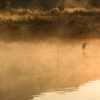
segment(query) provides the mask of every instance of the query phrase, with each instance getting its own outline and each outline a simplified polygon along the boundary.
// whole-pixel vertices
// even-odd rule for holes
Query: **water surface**
[[[90,40],[92,41],[88,41],[88,44],[85,50],[82,50],[82,45],[83,41],[73,42],[67,43],[69,42],[61,43],[44,43],[46,42],[38,43],[17,42],[8,43],[2,42],[0,42],[0,94],[0,100],[56,100],[54,99],[63,100],[61,99],[66,100],[66,99],[71,100],[95,100],[93,99],[99,100],[100,98],[99,94],[100,90],[100,80],[99,82],[100,76],[100,49],[99,40]]]

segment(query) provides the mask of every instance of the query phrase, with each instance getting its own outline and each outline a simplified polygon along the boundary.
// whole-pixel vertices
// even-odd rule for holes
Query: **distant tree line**
[[[54,7],[55,7],[55,6],[58,2],[59,9],[63,10],[64,9],[60,7],[64,7],[62,6],[67,7],[70,7],[70,5],[66,4],[66,5],[67,6],[63,6],[65,5],[65,3],[66,0],[4,0],[0,0],[0,10],[4,11],[5,10],[11,8],[9,7],[15,8],[15,7],[19,8],[17,7],[27,8],[34,9],[32,8],[39,7],[37,8],[41,7],[39,8],[43,7],[45,9],[50,9]],[[100,0],[87,0],[90,5],[92,5],[92,7],[95,7],[100,8]],[[80,2],[84,0],[72,0],[72,1],[76,1],[76,3],[79,3],[79,1],[81,5],[82,2]],[[69,1],[71,0],[67,0],[68,1]]]
[[[3,11],[10,8],[10,4],[11,4],[9,0],[4,0],[1,4],[1,0],[0,3],[0,10],[4,10]]]
[[[11,8],[20,7],[27,7],[30,2],[30,6],[33,7],[31,6],[36,7],[34,6],[39,7],[45,7],[43,8],[48,10],[54,7],[55,7],[55,6],[58,1],[59,0],[0,0],[1,2],[0,1],[1,6],[0,6],[3,10],[5,8],[6,9],[8,7],[13,7]],[[7,3],[4,3],[5,2]],[[10,3],[10,4],[9,5],[9,3]]]

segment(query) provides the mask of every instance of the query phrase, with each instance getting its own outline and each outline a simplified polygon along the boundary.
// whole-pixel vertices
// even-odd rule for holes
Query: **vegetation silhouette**
[[[99,30],[100,26],[99,27],[100,21],[100,10],[96,8],[86,9],[81,7],[81,8],[67,8],[63,6],[59,6],[51,9],[49,10],[44,9],[44,7],[35,7],[32,1],[25,6],[19,6],[12,8],[11,7],[12,2],[8,1],[9,0],[4,0],[4,2],[1,2],[0,5],[0,34],[0,39],[3,40],[3,39],[6,40],[6,39],[11,40],[28,40],[26,39],[32,40],[33,38],[38,40],[43,39],[48,39],[46,40],[53,38],[53,39],[56,38],[56,34],[61,40],[72,39],[78,39],[95,38],[99,38],[100,36]]]

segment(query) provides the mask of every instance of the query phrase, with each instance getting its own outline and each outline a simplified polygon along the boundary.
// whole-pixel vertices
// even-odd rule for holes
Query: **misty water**
[[[9,43],[5,42],[0,42],[0,100],[56,100],[54,99],[61,100],[100,100],[100,94],[99,96],[100,90],[100,49],[99,40],[88,40],[87,42],[87,46],[85,50],[82,50],[82,43],[84,43],[84,41],[79,40],[76,42],[66,42],[62,43],[58,42],[54,43],[42,42],[34,43],[36,42],[31,43],[25,42],[13,42]]]

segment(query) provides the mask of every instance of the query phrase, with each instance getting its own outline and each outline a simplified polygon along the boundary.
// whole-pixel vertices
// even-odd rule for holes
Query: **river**
[[[100,100],[100,94],[99,96],[100,88],[100,49],[99,40],[91,40],[83,41],[79,40],[75,42],[72,42],[57,43],[41,42],[13,42],[7,43],[9,42],[0,42],[0,100],[56,100],[54,99],[61,100],[92,100],[97,99],[95,100]],[[86,42],[88,43],[85,49],[83,51],[82,49],[82,45],[85,41]]]

